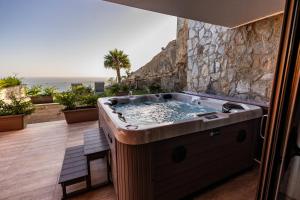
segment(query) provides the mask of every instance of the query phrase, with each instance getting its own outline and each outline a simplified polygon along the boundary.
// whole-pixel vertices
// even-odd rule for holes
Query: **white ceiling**
[[[230,27],[236,27],[245,24],[270,16],[277,14],[282,13],[284,9],[285,0],[104,0],[111,2],[152,11],[175,16],[186,18],[209,23],[219,25]]]

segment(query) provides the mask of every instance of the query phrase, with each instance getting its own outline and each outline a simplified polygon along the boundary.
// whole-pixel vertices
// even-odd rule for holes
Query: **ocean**
[[[94,88],[95,81],[96,82],[104,82],[108,79],[107,78],[101,77],[91,77],[87,78],[77,77],[71,77],[73,78],[68,77],[64,78],[64,77],[24,77],[26,78],[22,78],[22,83],[26,85],[27,87],[31,87],[37,85],[39,85],[43,87],[50,87],[48,86],[54,87],[59,91],[64,91],[68,90],[71,86],[72,83],[81,83],[86,86],[90,86],[90,87]]]

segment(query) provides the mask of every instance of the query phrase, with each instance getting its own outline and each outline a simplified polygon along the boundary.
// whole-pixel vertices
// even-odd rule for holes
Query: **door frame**
[[[274,77],[272,94],[265,133],[265,143],[263,149],[262,163],[261,167],[259,185],[258,183],[257,199],[259,200],[276,199],[279,190],[279,186],[282,175],[282,171],[287,149],[288,140],[291,134],[292,127],[295,116],[294,110],[297,102],[296,99],[299,94],[300,66],[300,50],[299,46],[300,26],[300,0],[286,0],[286,4],[283,23],[276,68]]]

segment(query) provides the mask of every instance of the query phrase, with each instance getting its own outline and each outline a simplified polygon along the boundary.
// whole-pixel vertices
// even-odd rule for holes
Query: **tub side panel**
[[[118,194],[117,181],[117,166],[116,161],[117,163],[116,156],[116,140],[114,136],[113,131],[117,131],[112,129],[109,122],[111,121],[109,119],[101,107],[99,107],[99,127],[102,127],[104,131],[105,135],[110,147],[110,159],[111,171],[112,179],[116,195]]]
[[[152,177],[154,189],[154,198],[158,200],[176,200],[206,187],[212,184],[227,178],[235,174],[243,171],[249,168],[254,164],[253,159],[253,153],[255,144],[255,140],[257,132],[258,120],[249,121],[215,129],[170,139],[154,143],[152,149]],[[183,147],[185,150],[183,155],[181,150]],[[179,159],[181,155],[182,160]]]
[[[149,144],[143,145],[127,145],[116,141],[117,161],[117,168],[118,174],[117,172],[118,186],[118,200],[149,200],[153,199],[152,196],[151,170],[151,152]]]

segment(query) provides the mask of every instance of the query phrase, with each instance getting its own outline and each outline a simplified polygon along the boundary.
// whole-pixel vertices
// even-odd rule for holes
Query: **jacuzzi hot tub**
[[[252,166],[254,148],[262,112],[261,108],[251,105],[233,103],[215,99],[202,97],[179,93],[101,98],[98,102],[100,123],[110,144],[112,160],[112,172],[113,180],[118,199],[124,200],[171,199],[178,199]]]

